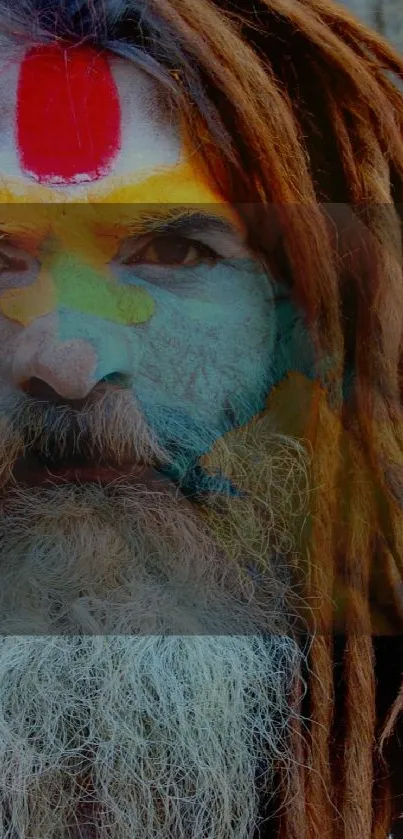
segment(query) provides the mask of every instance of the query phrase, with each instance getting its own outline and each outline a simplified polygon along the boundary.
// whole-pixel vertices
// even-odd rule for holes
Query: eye
[[[39,265],[36,259],[24,250],[8,241],[4,238],[0,238],[0,292],[8,289],[26,286],[32,284],[37,278],[39,271]]]
[[[202,262],[210,262],[217,261],[218,255],[213,249],[202,243],[184,237],[165,235],[160,235],[155,237],[139,250],[133,248],[132,252],[125,256],[121,261],[126,265],[145,264],[169,266],[190,266],[199,264]]]
[[[31,259],[28,254],[11,245],[0,242],[0,275],[7,272],[18,273],[26,271],[30,268]]]

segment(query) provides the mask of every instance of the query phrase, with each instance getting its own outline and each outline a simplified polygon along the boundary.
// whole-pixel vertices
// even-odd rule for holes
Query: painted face
[[[19,835],[157,837],[196,835],[242,839],[257,826],[261,779],[266,795],[274,770],[289,766],[286,728],[301,656],[294,639],[287,636],[290,619],[284,592],[288,577],[283,556],[294,552],[294,537],[305,514],[306,456],[290,428],[280,443],[271,426],[272,410],[257,418],[272,387],[289,367],[287,345],[298,321],[280,291],[245,246],[245,232],[238,216],[201,173],[196,138],[189,138],[155,82],[128,62],[85,47],[48,46],[9,53],[0,41],[0,627],[3,636],[0,651],[0,712],[5,735],[0,741],[0,823],[8,834],[18,823]],[[152,480],[123,471],[128,458],[141,460]],[[52,455],[69,462],[61,480],[54,482]],[[77,479],[70,454],[81,456],[86,480]],[[62,401],[80,400],[80,410],[60,410],[53,393]],[[18,468],[35,471],[42,477],[19,481]],[[301,405],[297,382],[292,395],[287,404]],[[165,466],[166,481],[152,468]],[[42,479],[50,459],[51,481]],[[109,384],[87,398],[102,380]]]
[[[41,379],[64,399],[84,399],[101,379],[121,377],[132,390],[159,441],[174,455],[173,473],[186,486],[203,485],[203,476],[196,464],[219,437],[250,419],[262,409],[272,384],[279,378],[279,357],[275,353],[279,309],[278,290],[244,245],[244,232],[238,217],[201,175],[196,154],[153,80],[129,63],[85,47],[46,45],[4,58],[0,81],[0,170],[2,174],[0,193],[0,338],[1,344],[0,377],[7,386],[20,387],[31,378]],[[288,334],[293,331],[292,316],[283,311],[282,320],[290,318]]]

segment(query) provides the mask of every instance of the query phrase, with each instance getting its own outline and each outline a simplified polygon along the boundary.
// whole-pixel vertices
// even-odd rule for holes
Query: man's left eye
[[[202,243],[179,236],[161,235],[155,237],[139,250],[132,249],[131,253],[123,257],[122,262],[124,265],[147,264],[166,266],[190,266],[199,264],[202,262],[211,262],[215,261],[219,258],[217,253],[213,249]]]

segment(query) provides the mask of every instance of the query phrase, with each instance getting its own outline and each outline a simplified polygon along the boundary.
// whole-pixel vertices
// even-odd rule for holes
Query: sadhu
[[[403,562],[401,377],[403,298],[401,242],[403,163],[403,61],[384,41],[328,0],[216,0],[4,0],[0,4],[0,569],[0,835],[6,839],[250,839],[386,839],[402,809],[399,741]]]

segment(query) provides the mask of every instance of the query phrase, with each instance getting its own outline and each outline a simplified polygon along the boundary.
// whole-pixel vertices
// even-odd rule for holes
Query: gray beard
[[[196,839],[249,839],[258,825],[260,786],[273,793],[276,770],[292,765],[289,734],[294,717],[293,698],[303,654],[291,636],[287,580],[271,557],[257,584],[247,571],[257,556],[230,557],[193,507],[165,490],[154,492],[121,481],[108,487],[89,485],[13,490],[3,500],[0,512],[0,633],[0,837],[7,839]]]
[[[274,763],[287,760],[287,727],[290,715],[287,697],[299,661],[295,644],[285,637],[273,636],[265,640],[253,636],[87,637],[6,638],[1,646],[1,756],[2,836],[23,839],[65,839],[75,837],[114,837],[118,839],[161,837],[218,837],[237,839],[252,837],[258,816],[257,769],[268,791],[273,788]]]

